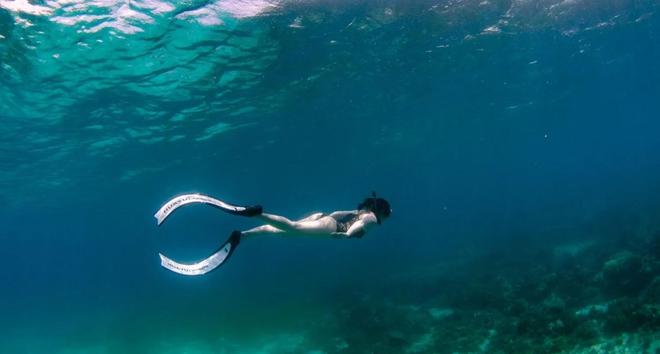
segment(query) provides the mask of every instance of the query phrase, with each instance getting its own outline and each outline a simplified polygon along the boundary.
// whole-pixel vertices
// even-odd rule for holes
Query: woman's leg
[[[316,234],[329,234],[336,231],[336,222],[332,217],[308,218],[298,221],[292,221],[282,216],[264,213],[258,216],[256,216],[269,225],[283,232],[289,233]]]
[[[257,227],[241,232],[241,238],[250,237],[258,235],[275,234],[281,234],[285,232],[283,231],[270,225],[263,225],[258,227]]]
[[[296,221],[299,222],[312,221],[317,220],[324,216],[327,216],[323,213],[320,212],[314,213],[302,219]]]
[[[295,231],[296,226],[296,222],[288,219],[288,218],[282,216],[271,214],[263,213],[255,217],[262,220],[267,224],[285,232],[291,232]]]

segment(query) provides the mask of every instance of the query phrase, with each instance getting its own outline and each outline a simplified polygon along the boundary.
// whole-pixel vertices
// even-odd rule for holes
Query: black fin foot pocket
[[[236,230],[234,231],[233,231],[229,237],[228,241],[231,245],[233,250],[240,242],[240,240],[242,235],[241,231]]]
[[[236,211],[235,214],[242,216],[251,217],[255,216],[260,215],[263,213],[263,209],[261,205],[254,205],[256,206],[251,206],[245,207],[245,209],[240,211]]]

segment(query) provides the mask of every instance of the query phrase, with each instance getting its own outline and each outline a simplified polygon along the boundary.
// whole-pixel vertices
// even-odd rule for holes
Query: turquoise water
[[[563,353],[659,352],[660,345],[660,169],[660,3],[651,0],[349,1],[21,1],[0,0],[0,235],[0,353]],[[351,209],[374,190],[393,204],[392,218],[360,240],[274,238],[245,240],[225,266],[203,277],[182,277],[159,267],[158,251],[182,261],[194,261],[214,251],[232,230],[257,226],[257,221],[231,216],[204,206],[187,207],[158,229],[152,215],[166,200],[179,193],[202,192],[238,204],[263,204],[266,211],[297,218],[313,212]]]

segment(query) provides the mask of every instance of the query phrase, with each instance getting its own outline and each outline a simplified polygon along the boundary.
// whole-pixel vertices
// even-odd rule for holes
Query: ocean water
[[[651,0],[534,0],[346,1],[226,0],[206,1],[0,0],[0,346],[0,353],[197,353],[656,353],[660,352],[660,91],[660,2]],[[240,205],[262,204],[266,211],[297,219],[312,212],[352,209],[373,191],[391,202],[393,216],[360,240],[264,237],[245,240],[224,266],[202,277],[183,277],[159,267],[158,251],[181,261],[195,261],[213,252],[233,230],[256,226],[259,222],[198,205],[179,210],[159,228],[152,216],[169,197],[197,191]]]

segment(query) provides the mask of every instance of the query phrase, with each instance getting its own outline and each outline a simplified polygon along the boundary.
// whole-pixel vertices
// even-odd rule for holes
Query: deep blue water
[[[0,7],[0,230],[2,269],[0,276],[0,353],[180,353],[553,352],[586,350],[628,334],[642,338],[621,347],[655,349],[647,339],[660,332],[660,257],[655,248],[660,230],[660,22],[658,1],[407,1],[317,2],[217,1],[199,2],[1,2]],[[200,192],[239,204],[263,204],[266,211],[296,218],[312,212],[350,209],[374,190],[392,203],[393,217],[361,240],[266,238],[244,241],[227,265],[203,277],[181,277],[159,267],[158,251],[189,262],[213,252],[233,229],[245,229],[258,224],[199,205],[182,209],[158,229],[152,215],[167,199],[181,193]],[[577,310],[599,302],[648,310],[634,319],[592,318],[605,324],[586,336]],[[643,264],[611,272],[608,264],[631,254]],[[428,316],[435,309],[451,309],[450,317]],[[568,261],[556,255],[567,249],[579,248]],[[618,281],[619,277],[639,280],[639,287]],[[564,302],[558,315],[552,303],[558,296]],[[557,274],[551,281],[526,273]],[[501,310],[517,307],[523,298],[525,311]],[[542,334],[522,328],[526,320]]]

